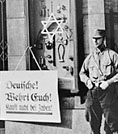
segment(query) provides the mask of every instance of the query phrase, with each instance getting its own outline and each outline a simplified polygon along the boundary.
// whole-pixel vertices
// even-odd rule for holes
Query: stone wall
[[[6,2],[7,18],[7,34],[8,50],[8,70],[15,70],[16,67],[19,62],[19,61],[24,53],[25,50],[27,45],[28,45],[28,35],[27,18],[27,6],[25,0],[7,0]],[[25,55],[22,59],[21,63],[19,65],[18,70],[26,70],[26,57]]]

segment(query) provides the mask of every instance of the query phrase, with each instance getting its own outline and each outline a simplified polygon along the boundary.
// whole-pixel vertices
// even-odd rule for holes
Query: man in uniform
[[[97,29],[95,34],[93,38],[95,42],[95,50],[87,56],[87,57],[84,61],[82,67],[80,71],[80,80],[85,83],[85,84],[88,88],[86,103],[86,120],[90,123],[91,129],[91,133],[94,134],[100,134],[100,130],[102,117],[102,114],[104,114],[105,120],[105,124],[104,129],[106,132],[106,134],[118,134],[118,54],[112,50],[107,47],[105,43],[105,30],[99,29]]]

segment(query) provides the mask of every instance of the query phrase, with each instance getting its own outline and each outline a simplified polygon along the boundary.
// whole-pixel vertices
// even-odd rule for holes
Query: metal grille
[[[7,34],[6,30],[7,32],[6,27],[6,0],[0,0],[0,70],[7,70],[8,68],[8,60],[7,45]]]

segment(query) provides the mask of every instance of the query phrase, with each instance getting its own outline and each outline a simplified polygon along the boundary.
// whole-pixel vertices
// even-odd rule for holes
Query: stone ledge
[[[81,100],[80,101],[80,96],[75,96],[73,97],[62,97],[60,101],[60,107],[64,109],[85,109],[85,105],[84,107],[85,104],[80,104]]]
[[[0,128],[0,134],[5,134],[5,128]]]

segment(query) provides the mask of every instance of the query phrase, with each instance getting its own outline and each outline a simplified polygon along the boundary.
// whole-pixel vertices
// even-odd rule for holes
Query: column
[[[83,3],[83,23],[84,35],[84,39],[85,45],[84,43],[85,49],[85,54],[87,54],[93,50],[94,49],[94,45],[92,40],[93,34],[94,36],[94,31],[97,29],[105,29],[105,14],[104,10],[105,12],[104,5],[104,0],[84,0]]]
[[[23,55],[27,45],[28,45],[28,34],[27,17],[27,13],[26,4],[25,0],[8,0],[6,1],[7,19],[7,33],[8,51],[8,70],[15,70],[16,67],[19,62],[19,61]],[[17,69],[18,70],[26,70],[26,65],[27,67],[26,60],[26,56],[25,54],[21,61]]]

